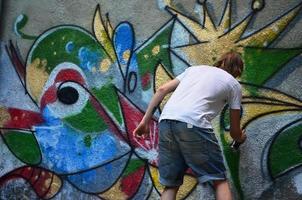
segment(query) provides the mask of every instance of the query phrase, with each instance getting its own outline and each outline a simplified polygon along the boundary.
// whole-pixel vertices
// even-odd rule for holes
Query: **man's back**
[[[226,71],[216,67],[201,65],[203,66],[196,66],[188,68],[184,73],[176,77],[180,82],[178,86],[165,106],[162,113],[160,120],[165,119],[170,119],[177,120],[192,124],[199,127],[207,128],[211,128],[211,121],[221,110],[226,103],[230,104],[232,109],[240,109],[241,89],[240,85],[236,79]]]

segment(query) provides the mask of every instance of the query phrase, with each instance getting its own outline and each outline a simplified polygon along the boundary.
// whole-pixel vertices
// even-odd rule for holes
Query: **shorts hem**
[[[166,187],[178,187],[182,185],[184,183],[182,182],[173,182],[165,180],[161,178],[159,180],[160,184]]]
[[[210,182],[218,180],[227,180],[226,174],[225,173],[222,173],[218,174],[206,175],[198,177],[198,179],[199,183],[204,184],[202,183]]]

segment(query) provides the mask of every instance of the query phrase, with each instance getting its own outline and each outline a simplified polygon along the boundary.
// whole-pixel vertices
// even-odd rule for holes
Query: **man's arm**
[[[172,80],[159,87],[159,88],[156,92],[152,98],[150,102],[143,118],[138,126],[134,131],[134,134],[139,136],[145,134],[149,133],[149,129],[148,125],[157,107],[166,95],[175,90],[178,85],[179,85],[180,81],[176,78]]]
[[[238,109],[230,109],[230,134],[232,138],[236,141],[240,143],[242,143],[246,140],[246,136],[245,132],[241,130],[240,125],[240,110]]]

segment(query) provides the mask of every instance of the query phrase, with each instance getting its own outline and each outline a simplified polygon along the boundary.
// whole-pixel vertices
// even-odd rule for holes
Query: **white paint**
[[[157,0],[157,4],[159,9],[162,10],[164,10],[166,6],[171,6],[172,5],[171,0]]]
[[[296,188],[296,189],[299,194],[302,194],[302,173],[299,174],[293,178],[293,182]]]
[[[25,16],[22,14],[20,14],[15,21],[14,26],[14,30],[15,34],[19,37],[21,37],[21,35],[20,35],[17,27],[18,23],[22,21],[23,20]]]
[[[17,108],[32,111],[39,112],[38,108],[26,93],[25,89],[21,83],[20,79],[19,79],[15,70],[9,58],[5,49],[5,44],[1,42],[0,45],[0,52],[1,50],[0,57],[0,107],[6,107]]]
[[[204,24],[204,11],[203,7],[200,3],[196,3],[194,9],[194,11],[198,16],[200,24]]]

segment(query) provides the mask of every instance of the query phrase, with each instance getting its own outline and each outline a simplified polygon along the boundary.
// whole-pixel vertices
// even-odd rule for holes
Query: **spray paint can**
[[[234,140],[233,141],[230,145],[230,146],[233,150],[237,151],[242,143],[238,142]]]

